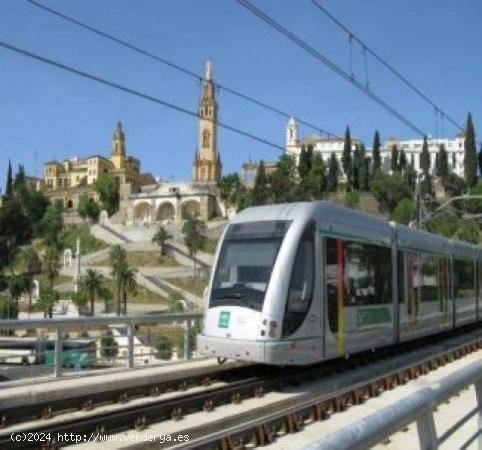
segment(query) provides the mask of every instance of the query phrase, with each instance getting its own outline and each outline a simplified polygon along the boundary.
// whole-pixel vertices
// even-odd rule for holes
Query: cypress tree
[[[475,185],[477,178],[477,160],[475,138],[475,132],[471,114],[468,114],[465,136],[464,147],[465,152],[464,159],[464,170],[465,180],[468,186],[471,187]]]
[[[366,152],[363,142],[359,148],[358,161],[358,179],[359,187],[358,185],[359,190],[364,191],[368,191],[368,161],[366,157]]]
[[[343,151],[342,158],[342,165],[347,181],[347,186],[350,190],[352,182],[351,178],[352,172],[352,149],[351,151],[352,143],[351,139],[350,130],[348,126],[347,126],[345,134]]]
[[[396,144],[395,143],[392,147],[391,156],[391,169],[392,173],[395,173],[399,171],[399,153],[398,148]]]
[[[264,162],[265,161],[261,160],[258,166],[256,174],[255,183],[253,188],[252,195],[253,205],[263,205],[267,203],[268,197],[268,182]]]
[[[312,155],[311,166],[310,171],[308,176],[307,189],[308,193],[311,198],[317,199],[321,199],[326,189],[326,178],[325,174],[326,170],[321,154],[318,152]]]
[[[448,155],[446,150],[444,144],[440,144],[439,151],[437,155],[436,162],[436,175],[444,179],[449,175],[448,159]]]
[[[373,144],[373,173],[374,175],[379,172],[380,172],[381,168],[381,163],[380,146],[381,148],[380,138],[378,130],[376,130],[374,135]]]
[[[21,163],[18,168],[18,172],[16,173],[15,178],[13,182],[13,190],[17,191],[19,189],[25,184],[25,172],[24,167]]]
[[[425,177],[428,177],[430,174],[430,154],[428,148],[428,144],[427,139],[428,138],[424,137],[420,159],[420,166],[422,170]]]
[[[478,156],[479,174],[479,176],[482,176],[482,143],[480,149]]]
[[[7,177],[5,193],[5,198],[9,198],[12,196],[13,192],[13,185],[12,168],[11,163],[9,158]]]
[[[329,162],[327,185],[327,188],[329,192],[334,192],[337,190],[339,173],[339,164],[337,159],[335,153],[332,153]]]
[[[300,153],[298,165],[298,173],[301,180],[305,179],[309,171],[309,164],[307,158],[308,158],[307,151],[304,145],[303,145]]]
[[[399,169],[402,174],[403,174],[407,165],[407,159],[405,151],[403,149],[400,151],[399,162]]]

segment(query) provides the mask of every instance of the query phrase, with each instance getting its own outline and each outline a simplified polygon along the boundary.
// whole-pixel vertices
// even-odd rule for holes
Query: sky
[[[343,134],[346,126],[370,148],[374,130],[379,129],[381,137],[418,138],[417,134],[331,71],[232,0],[38,0],[49,6],[198,73],[203,73],[205,61],[209,58],[213,60],[215,81],[238,90],[339,135]],[[3,189],[9,158],[14,168],[23,163],[29,175],[41,175],[43,163],[49,160],[96,154],[108,155],[116,122],[121,119],[126,134],[127,152],[141,160],[143,170],[165,179],[188,180],[197,143],[197,119],[78,77],[0,48],[0,184]],[[478,0],[318,0],[369,46],[389,61],[462,125],[468,112],[472,113],[476,128],[482,116],[480,25],[482,18],[482,3]],[[21,0],[0,0],[0,40],[143,92],[193,111],[197,108],[201,85],[198,81],[65,22]],[[350,70],[350,46],[346,35],[316,9],[309,0],[250,0],[258,7],[304,39],[346,70]],[[430,135],[452,137],[458,130],[445,120],[437,126],[435,111],[421,100],[372,59],[367,58],[368,78],[372,90]],[[221,90],[217,92],[219,120],[283,146],[287,119],[242,101]],[[225,173],[238,171],[246,159],[275,160],[281,151],[225,130],[219,130],[218,145]],[[352,45],[352,64],[355,78],[366,81],[362,48]],[[307,126],[300,126],[301,137],[313,133]]]

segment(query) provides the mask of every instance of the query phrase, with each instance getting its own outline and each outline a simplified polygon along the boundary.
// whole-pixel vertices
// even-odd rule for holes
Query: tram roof
[[[319,221],[323,234],[362,240],[380,244],[389,245],[393,236],[393,231],[396,231],[398,245],[403,248],[437,253],[448,254],[452,253],[456,256],[467,257],[476,257],[482,260],[482,247],[456,240],[450,240],[441,236],[422,230],[410,228],[404,225],[389,222],[385,219],[357,210],[348,208],[326,201],[302,202],[260,206],[246,209],[237,214],[233,219],[232,223],[273,220],[290,220],[300,225],[306,223],[315,218]]]

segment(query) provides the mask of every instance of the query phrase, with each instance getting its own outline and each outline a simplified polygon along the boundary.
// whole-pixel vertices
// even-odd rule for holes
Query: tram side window
[[[345,252],[346,265],[345,276],[345,285],[346,289],[345,306],[356,306],[376,304],[390,303],[392,298],[391,285],[391,250],[384,247],[353,242],[347,242]]]
[[[330,329],[335,334],[338,330],[338,305],[342,304],[347,307],[391,303],[392,297],[391,252],[390,248],[329,238],[326,241],[326,256],[325,279],[327,291],[328,317]]]
[[[283,335],[289,335],[295,332],[302,323],[308,311],[312,301],[314,286],[314,265],[315,261],[314,254],[314,223],[304,233],[298,248],[293,267],[287,301],[283,330]]]
[[[421,256],[421,275],[420,279],[421,285],[421,302],[432,302],[437,301],[438,297],[438,284],[437,263],[435,255],[424,253]]]
[[[455,299],[475,299],[474,272],[474,263],[470,260],[466,260],[456,259],[454,262],[454,281]]]

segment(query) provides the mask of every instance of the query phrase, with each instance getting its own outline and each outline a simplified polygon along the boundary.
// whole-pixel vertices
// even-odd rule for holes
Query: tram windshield
[[[211,294],[210,307],[223,306],[242,306],[261,311],[265,294],[276,258],[283,239],[291,221],[262,221],[230,225],[225,236],[219,256]]]

